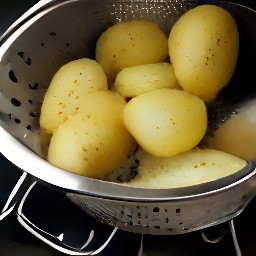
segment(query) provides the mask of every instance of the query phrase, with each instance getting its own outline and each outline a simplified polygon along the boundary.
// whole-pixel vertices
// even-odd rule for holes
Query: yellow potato
[[[246,165],[246,161],[234,156],[217,150],[209,149],[194,149],[187,152],[168,158],[161,158],[152,156],[142,151],[138,153],[139,166],[138,169],[138,175],[132,180],[125,185],[136,187],[154,189],[177,188],[200,184],[220,179],[241,170]]]
[[[104,179],[105,176],[120,166],[127,157],[130,152],[135,146],[135,141],[124,126],[122,122],[122,111],[126,103],[122,97],[115,93],[108,91],[92,92],[88,98],[91,106],[87,111],[78,113],[71,116],[64,122],[60,124],[58,128],[54,133],[51,140],[48,153],[48,161],[53,164],[63,169],[77,174],[100,179]]]
[[[234,155],[248,161],[251,160],[256,160],[256,101],[254,100],[249,102],[243,107],[239,111],[237,115],[232,116],[223,123],[213,134],[213,136],[206,137],[206,139],[208,146],[216,149],[221,150]]]
[[[167,63],[155,63],[153,64],[148,64],[130,67],[126,68],[119,72],[116,78],[115,83],[115,87],[117,92],[121,95],[125,97],[132,97],[140,95],[140,94],[162,88],[180,88],[176,78],[171,64]]]
[[[108,86],[107,83],[107,79],[101,66],[94,60],[84,58],[70,62],[61,67],[55,74],[45,95],[41,110],[40,123],[40,127],[51,135],[55,129],[71,114],[79,111],[80,106],[83,102],[86,94],[97,90],[107,90]]]
[[[228,84],[234,72],[236,66],[239,48],[239,35],[236,23],[233,17],[227,11],[220,7],[213,5],[202,5],[192,9],[186,13],[176,22],[171,31],[168,40],[169,52],[174,71],[181,87],[191,93],[205,100],[209,101],[215,98],[219,91]]]
[[[165,88],[142,94],[130,100],[124,109],[124,124],[142,148],[149,153],[156,156],[168,157],[190,150],[198,144],[205,134],[207,125],[207,116],[205,104],[201,99],[185,91],[181,90],[169,89]]]
[[[155,23],[147,20],[130,20],[132,21],[120,22],[115,24],[106,30],[99,38],[96,45],[96,59],[102,66],[109,80],[113,82],[118,72],[127,67],[144,64],[161,62],[166,60],[168,56],[168,46],[167,37]]]

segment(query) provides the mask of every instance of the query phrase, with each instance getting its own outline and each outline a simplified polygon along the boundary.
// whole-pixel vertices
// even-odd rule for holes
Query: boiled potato
[[[100,90],[107,90],[108,86],[107,83],[107,79],[101,66],[96,61],[85,58],[69,62],[61,67],[55,74],[45,95],[41,109],[40,122],[40,127],[51,135],[55,129],[71,114],[75,112],[79,112],[80,105],[83,103],[85,95],[89,92]]]
[[[212,136],[207,136],[206,139],[208,147],[218,149],[234,155],[248,161],[251,160],[256,160],[256,100],[247,102],[244,106],[240,108],[238,114],[234,115],[229,118],[214,132]]]
[[[54,133],[51,140],[48,152],[48,161],[53,164],[63,169],[77,174],[99,179],[104,179],[105,176],[121,165],[135,145],[134,140],[122,123],[122,111],[127,102],[116,93],[108,91],[91,92],[88,100],[91,106],[88,110],[70,116],[67,120],[62,123]]]
[[[138,170],[138,175],[132,180],[126,183],[126,185],[143,188],[157,189],[174,188],[190,186],[204,183],[216,180],[232,174],[240,170],[246,166],[246,161],[227,153],[212,149],[194,149],[169,158],[163,158],[155,157],[141,150],[138,154],[139,165]]]
[[[39,136],[40,142],[40,144],[41,154],[44,159],[47,159],[48,150],[50,142],[52,135],[53,134],[50,134],[46,131],[43,129],[41,129],[40,132]]]
[[[171,31],[168,39],[169,53],[176,77],[183,89],[199,97],[204,100],[209,101],[215,98],[219,91],[228,84],[234,72],[236,66],[239,48],[239,35],[237,26],[235,20],[227,11],[220,7],[213,5],[202,5],[188,11],[176,22]]]
[[[127,67],[144,64],[161,62],[166,60],[168,55],[168,46],[167,37],[155,23],[147,20],[133,20],[129,21],[126,21],[115,24],[106,30],[99,38],[96,45],[96,59],[102,66],[110,82],[114,80],[118,72]]]
[[[148,64],[130,67],[126,68],[119,72],[116,78],[115,83],[115,87],[117,91],[121,95],[125,97],[132,97],[140,95],[140,94],[162,88],[180,88],[176,78],[171,64],[167,63],[155,63],[153,64]]]
[[[205,134],[207,125],[207,116],[205,104],[201,99],[185,91],[173,89],[163,88],[151,92],[145,93],[133,98],[129,101],[124,109],[124,123],[127,128],[134,137],[138,143],[144,150],[153,155],[163,157],[168,157],[190,150],[198,144]]]

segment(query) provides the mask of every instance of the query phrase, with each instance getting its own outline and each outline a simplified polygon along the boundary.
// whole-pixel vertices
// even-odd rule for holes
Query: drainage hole
[[[21,104],[21,102],[15,98],[13,98],[12,97],[11,102],[14,106],[19,107]]]
[[[10,70],[9,73],[9,77],[12,82],[17,83],[18,81],[18,80],[15,75],[13,70]]]
[[[15,123],[20,124],[21,122],[21,120],[17,118],[15,118],[14,121]]]
[[[35,83],[30,83],[29,86],[29,88],[33,90],[37,90],[39,85],[38,84],[37,82],[33,82]]]
[[[18,54],[24,61],[27,65],[31,65],[31,58],[26,56],[24,52],[18,52]]]

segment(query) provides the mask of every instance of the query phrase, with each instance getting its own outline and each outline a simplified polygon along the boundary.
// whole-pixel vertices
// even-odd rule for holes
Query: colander
[[[63,191],[69,199],[90,215],[102,222],[126,231],[146,234],[163,235],[172,235],[181,234],[201,229],[230,220],[239,214],[256,194],[256,171],[254,161],[249,162],[245,168],[231,175],[216,181],[190,187],[174,189],[143,189],[127,187],[121,184],[84,177],[62,170],[50,164],[44,159],[40,144],[39,123],[40,108],[45,93],[54,74],[61,66],[69,61],[84,57],[94,58],[95,44],[100,34],[108,27],[116,22],[138,18],[154,20],[167,35],[172,26],[181,15],[191,8],[206,2],[202,1],[168,0],[70,0],[63,1],[41,1],[33,7],[12,25],[1,38],[0,57],[0,148],[3,155],[23,171],[26,177],[30,177],[32,181],[41,182],[54,187]],[[254,65],[256,57],[256,12],[243,6],[229,2],[207,1],[221,6],[228,10],[236,19],[240,34],[240,49],[238,63],[234,76],[230,83],[219,96],[215,119],[223,118],[223,113],[227,109],[234,111],[237,105],[256,96],[255,86],[256,76],[256,66]]]

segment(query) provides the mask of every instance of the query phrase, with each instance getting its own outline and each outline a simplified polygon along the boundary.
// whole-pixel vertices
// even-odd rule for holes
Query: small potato
[[[239,35],[237,26],[233,17],[223,8],[213,5],[202,5],[188,11],[176,22],[171,31],[168,39],[169,53],[176,77],[181,87],[185,90],[207,101],[214,99],[220,90],[227,85],[233,75],[236,66],[239,48]]]
[[[130,20],[132,21],[120,22],[107,29],[100,37],[96,45],[96,59],[102,66],[109,80],[113,82],[118,72],[127,67],[144,64],[161,62],[166,60],[168,56],[168,46],[167,37],[155,23],[147,20]]]
[[[100,90],[107,90],[108,86],[107,83],[107,79],[101,66],[94,60],[84,58],[70,62],[61,67],[55,74],[45,95],[41,110],[40,123],[40,127],[51,135],[55,129],[71,114],[79,111],[80,106],[84,100],[85,95],[89,92]]]
[[[135,148],[135,141],[124,126],[122,122],[122,111],[126,103],[124,99],[116,93],[108,91],[90,93],[89,100],[91,108],[86,111],[70,116],[66,121],[59,125],[58,129],[54,133],[51,140],[48,153],[48,161],[53,164],[63,169],[77,174],[99,179],[104,179],[105,176],[121,165],[123,161],[127,159],[129,152]],[[98,102],[100,97],[103,102]]]
[[[201,99],[185,91],[181,90],[169,89],[165,88],[163,89],[159,89],[151,92],[145,93],[133,98],[129,101],[124,109],[124,124],[142,148],[149,153],[155,156],[168,157],[190,150],[198,144],[205,134],[207,125],[207,116],[205,104]]]
[[[126,183],[126,185],[136,187],[154,189],[159,189],[176,188],[196,185],[220,179],[238,171],[245,167],[247,162],[239,158],[221,151],[210,149],[194,149],[169,158],[161,158],[152,156],[142,151],[138,153],[138,162],[139,160],[138,174],[134,179]]]
[[[153,64],[148,64],[130,67],[126,68],[119,72],[116,78],[115,83],[115,87],[117,91],[121,95],[125,97],[132,97],[137,96],[146,92],[152,91],[156,89],[165,88],[180,88],[176,78],[171,64],[167,63],[155,63]]]

